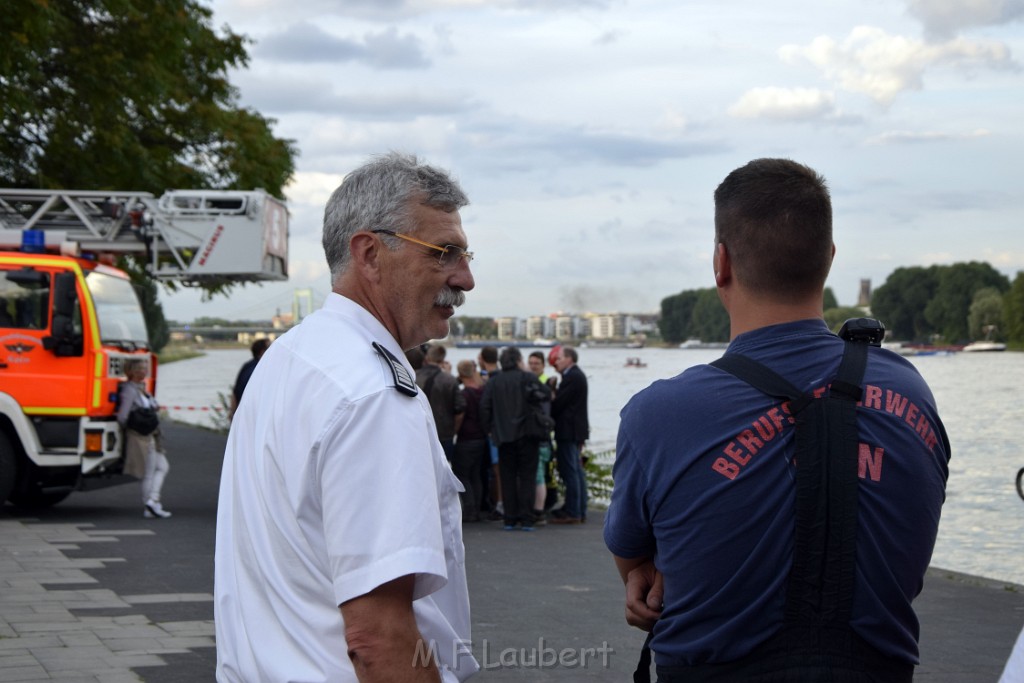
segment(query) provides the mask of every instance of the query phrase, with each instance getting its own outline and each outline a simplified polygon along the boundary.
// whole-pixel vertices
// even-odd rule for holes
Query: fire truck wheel
[[[17,456],[9,439],[3,432],[0,432],[0,504],[1,506],[8,498],[13,490],[16,480],[17,472]]]
[[[10,502],[16,506],[27,509],[39,509],[53,506],[59,503],[69,496],[72,491],[70,490],[65,491],[45,492],[35,486],[22,486],[12,493],[9,498]]]

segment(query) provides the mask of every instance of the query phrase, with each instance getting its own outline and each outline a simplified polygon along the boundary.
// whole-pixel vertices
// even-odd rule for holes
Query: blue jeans
[[[586,516],[588,494],[585,476],[580,460],[578,444],[572,441],[556,440],[556,447],[557,469],[565,487],[565,503],[563,509],[569,517],[582,518]]]

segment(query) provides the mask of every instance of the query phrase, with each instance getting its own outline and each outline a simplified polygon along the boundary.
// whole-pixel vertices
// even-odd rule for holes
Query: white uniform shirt
[[[445,681],[463,680],[476,672],[479,666],[471,655],[469,601],[465,571],[458,484],[441,450],[429,404],[421,391],[414,397],[398,392],[389,362],[371,346],[374,341],[389,350],[412,375],[402,350],[383,325],[358,304],[333,293],[323,307],[272,344],[255,369],[228,437],[219,496],[215,572],[215,616],[218,660],[217,679],[223,682],[332,682],[357,680],[347,650],[339,605],[398,577],[415,574],[414,613],[422,637],[438,658]]]

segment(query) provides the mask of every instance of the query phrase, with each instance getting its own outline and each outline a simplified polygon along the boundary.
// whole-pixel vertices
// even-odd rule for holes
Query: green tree
[[[719,342],[728,341],[730,337],[730,322],[728,314],[723,306],[715,288],[697,290],[698,297],[692,313],[692,336],[696,337],[705,342]]]
[[[1024,344],[1024,271],[1019,271],[1013,281],[1010,288],[1003,297],[1003,330],[1006,340],[1019,346]]]
[[[825,310],[824,314],[824,319],[827,325],[832,331],[837,333],[844,322],[851,318],[859,318],[864,317],[863,309],[856,307],[836,307]]]
[[[693,336],[692,332],[693,318],[693,311],[698,299],[697,291],[689,290],[664,298],[661,303],[661,317],[659,323],[659,330],[664,341],[671,343],[679,343]]]
[[[950,343],[969,340],[968,321],[969,310],[976,292],[984,288],[994,288],[1000,293],[1009,288],[1009,280],[987,263],[979,262],[968,262],[939,267],[937,285],[934,295],[924,310],[925,318],[935,331],[941,334],[945,341]]]
[[[265,189],[278,197],[294,170],[294,142],[273,137],[271,120],[251,109],[238,107],[237,89],[228,82],[228,70],[247,66],[246,38],[226,30],[221,36],[210,25],[213,11],[196,0],[81,0],[62,2],[11,0],[0,14],[0,91],[4,105],[0,126],[0,184],[18,187],[137,190],[160,193],[169,188]]]
[[[969,308],[968,319],[968,330],[972,339],[986,339],[990,337],[994,339],[1004,337],[1003,329],[1003,296],[996,288],[982,288],[975,292],[974,296]]]
[[[497,333],[497,328],[493,318],[481,317],[460,316],[460,317],[453,319],[452,329],[452,333],[458,336],[475,339],[492,339],[496,337]]]
[[[937,266],[927,267],[904,267],[898,268],[890,274],[884,283],[873,292],[871,304],[872,315],[881,321],[894,339],[912,341],[925,341],[933,330],[924,317],[924,309],[932,299],[937,288]]]
[[[831,287],[825,287],[823,295],[823,310],[827,310],[839,307],[838,302]]]

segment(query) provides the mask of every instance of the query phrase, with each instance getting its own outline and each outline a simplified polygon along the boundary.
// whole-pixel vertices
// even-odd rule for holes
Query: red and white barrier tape
[[[159,408],[169,411],[209,411],[222,412],[224,408],[213,406],[215,407],[207,406],[173,406],[163,405]]]

